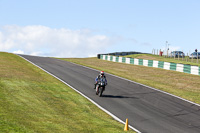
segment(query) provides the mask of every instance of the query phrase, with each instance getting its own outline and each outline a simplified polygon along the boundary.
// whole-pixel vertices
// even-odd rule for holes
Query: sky
[[[200,0],[0,0],[0,51],[7,52],[40,56],[57,57],[64,57],[68,58],[73,57],[96,57],[97,54],[102,54],[116,52],[125,52],[132,51],[148,53],[152,53],[153,49],[165,50],[169,47],[169,51],[178,50],[182,51],[186,54],[192,52],[196,49],[200,50]]]

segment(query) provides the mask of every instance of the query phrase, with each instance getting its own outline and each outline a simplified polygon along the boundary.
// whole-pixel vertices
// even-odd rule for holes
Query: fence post
[[[189,52],[189,56],[190,56],[190,50]],[[190,59],[189,57],[189,63],[190,61],[191,63]]]
[[[183,49],[182,51],[182,62],[183,60]]]
[[[179,59],[179,51],[178,53],[178,61]]]
[[[186,61],[188,62],[188,52],[187,55]]]
[[[192,63],[193,61],[193,53],[192,55]]]
[[[175,51],[174,53],[174,61],[175,59]]]
[[[167,58],[168,56],[168,48],[167,50]]]

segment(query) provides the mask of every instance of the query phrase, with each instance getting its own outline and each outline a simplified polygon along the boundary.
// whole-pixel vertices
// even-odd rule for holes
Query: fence
[[[164,53],[161,55],[166,58],[172,58],[176,60],[180,60],[188,62],[199,63],[200,63],[200,52],[194,51],[198,54],[195,54],[197,55],[191,54],[195,52],[190,53],[192,52],[186,52],[186,55],[183,51],[179,51],[177,54],[173,54],[172,51],[167,50],[163,50],[163,51],[157,49],[153,49],[152,52],[153,55],[160,55],[160,52]]]
[[[171,70],[181,72],[197,75],[200,75],[200,67],[196,66],[193,66],[184,64],[180,64],[167,62],[151,60],[140,59],[132,58],[120,57],[116,56],[104,55],[100,55],[100,59],[106,60],[108,61],[124,63],[129,64],[145,66],[149,67],[160,68],[167,70]]]
[[[133,51],[129,51],[131,52],[116,52],[104,54],[101,55],[106,55],[119,56],[123,56],[135,54],[148,54],[150,53],[145,53]],[[97,54],[97,56],[100,60],[100,55],[102,54]]]

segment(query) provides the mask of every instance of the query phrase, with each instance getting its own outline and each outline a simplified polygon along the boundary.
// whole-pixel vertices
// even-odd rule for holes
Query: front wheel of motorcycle
[[[99,89],[99,97],[101,97],[103,92],[103,88],[101,86]]]
[[[96,87],[96,95],[98,95],[98,87]]]

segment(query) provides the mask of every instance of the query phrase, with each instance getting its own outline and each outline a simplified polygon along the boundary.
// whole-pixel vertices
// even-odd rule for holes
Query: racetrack
[[[44,69],[58,77],[72,86],[84,94],[104,108],[124,121],[127,117],[130,125],[131,125],[140,131],[145,133],[200,133],[200,106],[196,105],[172,96],[139,84],[126,80],[107,74],[108,86],[106,86],[106,90],[103,94],[103,97],[99,97],[95,95],[94,84],[94,79],[100,72],[68,62],[56,59],[51,58],[21,55],[28,60],[39,66]]]

